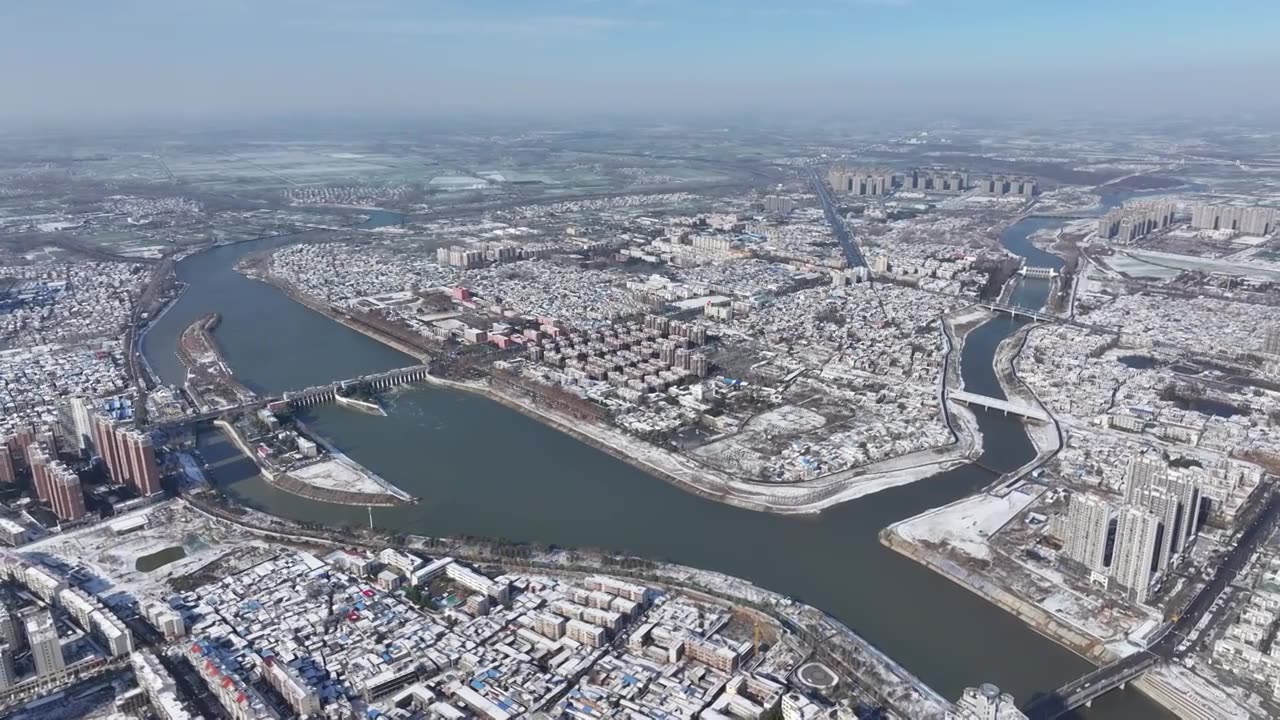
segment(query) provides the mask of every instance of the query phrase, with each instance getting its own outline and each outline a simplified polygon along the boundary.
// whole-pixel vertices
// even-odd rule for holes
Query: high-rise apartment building
[[[913,168],[905,172],[900,187],[903,191],[949,194],[958,194],[964,192],[969,186],[967,173],[951,170]]]
[[[1068,514],[1064,553],[1071,559],[1085,567],[1092,573],[1105,574],[1112,565],[1118,529],[1118,509],[1115,504],[1103,498],[1083,492],[1076,492],[1071,497]]]
[[[1126,589],[1129,598],[1135,602],[1144,603],[1149,594],[1160,544],[1161,523],[1155,515],[1136,507],[1127,507],[1119,512],[1116,550],[1113,566],[1113,578]]]
[[[46,447],[39,443],[32,443],[27,446],[26,451],[27,464],[32,474],[33,485],[39,500],[47,502],[51,499],[50,466],[54,461]]]
[[[60,674],[65,670],[65,662],[59,637],[51,613],[47,609],[29,613],[25,618],[25,629],[36,671],[37,676],[42,678]]]
[[[55,461],[49,465],[47,472],[47,481],[49,488],[51,507],[61,521],[75,521],[84,518],[86,514],[85,500],[80,479],[76,472],[63,463]]]
[[[1163,458],[1151,452],[1133,456],[1129,465],[1125,491],[1125,503],[1151,513],[1160,521],[1159,551],[1155,561],[1155,570],[1166,571],[1175,557],[1186,551],[1194,541],[1198,531],[1201,512],[1201,480],[1196,470],[1168,467]]]
[[[23,648],[25,639],[17,619],[11,610],[7,607],[0,605],[0,642],[9,645],[15,652]]]
[[[18,682],[18,676],[14,664],[14,650],[8,643],[0,642],[0,692],[6,691]]]
[[[1277,212],[1275,208],[1199,203],[1192,206],[1192,228],[1204,230],[1228,230],[1244,234],[1264,236],[1277,232]]]
[[[1098,220],[1097,234],[1102,239],[1115,239],[1121,242],[1131,242],[1149,234],[1170,227],[1175,220],[1176,206],[1171,202],[1134,202],[1112,210]]]
[[[1265,329],[1261,348],[1263,353],[1275,356],[1280,356],[1280,324],[1270,324]]]
[[[16,482],[16,477],[17,473],[10,445],[11,436],[0,436],[0,484],[12,484]]]
[[[857,168],[833,167],[828,174],[828,182],[834,190],[839,193],[861,196],[880,196],[887,195],[893,187],[893,172],[887,168]]]
[[[978,182],[977,187],[982,194],[996,196],[1016,195],[1023,197],[1033,197],[1038,189],[1034,178],[1011,176],[994,175]]]
[[[131,486],[142,495],[148,496],[161,491],[160,474],[152,441],[149,435],[138,430],[125,427],[123,423],[102,415],[94,417],[92,434],[98,453],[112,480],[117,483]]]
[[[66,408],[70,421],[69,426],[71,430],[70,444],[71,448],[83,456],[93,448],[93,427],[94,405],[93,399],[85,396],[73,396],[68,402]]]

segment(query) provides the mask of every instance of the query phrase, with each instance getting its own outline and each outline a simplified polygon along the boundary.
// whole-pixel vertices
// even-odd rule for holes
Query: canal
[[[822,608],[850,626],[949,698],[966,686],[991,681],[1025,701],[1089,670],[1091,664],[1035,633],[1017,619],[922,566],[881,546],[876,535],[886,525],[961,498],[994,480],[992,474],[972,465],[846,503],[813,517],[782,517],[735,508],[690,495],[606,454],[479,396],[431,387],[400,389],[387,398],[388,417],[375,417],[326,406],[304,416],[309,424],[356,460],[423,500],[413,507],[374,510],[374,522],[387,528],[429,535],[470,535],[619,551],[730,573]],[[174,352],[181,329],[205,312],[223,315],[216,335],[239,379],[257,390],[272,393],[410,364],[413,360],[296,303],[271,286],[241,276],[233,267],[245,255],[298,237],[222,247],[184,259],[176,270],[187,291],[145,336],[144,351],[164,382],[179,383],[183,372]],[[259,479],[254,464],[213,433],[201,441],[214,481],[248,504],[294,519],[355,526],[368,522],[365,509],[320,504],[280,492]],[[977,328],[966,341],[961,366],[969,390],[1000,395],[991,368],[995,347],[1020,325],[1002,317]],[[1019,423],[981,412],[977,418],[985,439],[983,465],[1004,470],[1020,467],[1035,454]],[[1134,691],[1119,691],[1101,698],[1084,717],[1138,719],[1171,717]]]

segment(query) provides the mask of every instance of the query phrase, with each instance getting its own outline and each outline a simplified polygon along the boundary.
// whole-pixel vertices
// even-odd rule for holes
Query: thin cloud
[[[299,19],[292,22],[297,28],[326,32],[440,37],[466,35],[522,35],[526,36],[588,34],[630,29],[652,28],[657,26],[656,22],[597,16],[554,15],[547,16],[496,18],[441,17],[432,19],[397,20],[393,19]]]

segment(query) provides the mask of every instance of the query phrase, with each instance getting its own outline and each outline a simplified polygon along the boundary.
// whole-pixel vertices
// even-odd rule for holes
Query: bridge
[[[980,304],[984,308],[996,312],[1009,315],[1015,318],[1024,317],[1040,322],[1050,322],[1055,323],[1066,322],[1066,319],[1057,316],[1020,306],[1003,303],[989,302]]]
[[[1034,211],[1034,210],[1021,215],[1015,223],[1019,220],[1030,218],[1061,219],[1075,220],[1084,219],[1095,219],[1099,217],[1099,213],[1095,211],[1062,211],[1058,212],[1052,211]]]
[[[1206,585],[1178,610],[1174,609],[1174,620],[1160,628],[1144,651],[1130,655],[1100,668],[1032,701],[1024,711],[1030,720],[1053,720],[1081,706],[1089,706],[1093,700],[1109,691],[1124,687],[1160,662],[1175,661],[1186,652],[1197,627],[1230,582],[1234,580],[1258,548],[1270,535],[1280,518],[1280,495],[1268,489],[1251,514],[1241,521],[1234,547],[1227,556],[1219,561]]]
[[[1057,323],[1079,328],[1102,334],[1119,334],[1119,328],[1081,322],[1070,318],[1058,316],[1020,306],[995,302],[984,302],[979,305],[988,310],[1012,316],[1013,318],[1024,317],[1037,322]]]
[[[279,400],[287,403],[292,407],[306,407],[334,401],[337,395],[345,394],[354,389],[382,390],[398,385],[426,380],[429,368],[425,365],[416,365],[375,374],[362,376],[325,385],[309,387],[301,390],[285,392]]]
[[[978,406],[1001,411],[1007,415],[1012,414],[1045,423],[1053,421],[1049,415],[1037,407],[1021,403],[1004,400],[960,390],[954,390],[947,393],[947,398],[968,406]]]
[[[1055,268],[1023,265],[1017,272],[1025,277],[1051,279],[1058,276],[1058,272]]]
[[[425,380],[429,374],[428,365],[420,364],[362,376],[294,391],[287,391],[282,396],[257,398],[251,401],[228,407],[218,408],[156,424],[155,427],[163,428],[194,424],[266,408],[278,408],[283,404],[289,408],[309,407],[335,401],[339,394],[345,395],[353,390],[362,389],[377,391]]]
[[[1162,660],[1160,656],[1147,650],[1129,656],[1098,669],[1071,682],[1054,692],[1043,696],[1030,704],[1024,711],[1029,720],[1053,720],[1082,706],[1091,706],[1093,700],[1112,690],[1124,688],[1129,682],[1135,680]]]

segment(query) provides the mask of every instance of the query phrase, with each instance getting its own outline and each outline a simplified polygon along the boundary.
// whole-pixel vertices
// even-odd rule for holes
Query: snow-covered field
[[[211,519],[178,501],[168,501],[132,512],[103,523],[48,538],[22,547],[18,554],[23,556],[46,555],[83,568],[99,579],[89,587],[106,602],[127,600],[121,594],[130,594],[139,599],[152,598],[161,599],[172,593],[167,582],[173,578],[188,574],[227,554],[252,564],[253,559],[271,553],[268,544],[253,538],[240,529]],[[181,547],[186,556],[148,572],[138,571],[136,564],[139,558],[173,547]],[[148,520],[145,528],[120,535],[113,533],[112,526],[136,517],[144,517]]]
[[[973,496],[906,521],[896,526],[896,531],[905,539],[917,544],[945,544],[966,555],[979,560],[991,560],[988,538],[1018,514],[1027,508],[1044,490],[1037,486],[1024,486],[1003,497],[985,494]]]

